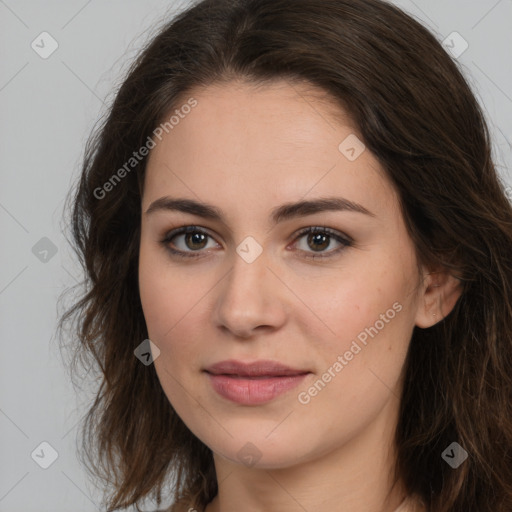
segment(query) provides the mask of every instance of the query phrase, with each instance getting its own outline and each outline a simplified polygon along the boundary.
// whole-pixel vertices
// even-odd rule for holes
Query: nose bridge
[[[254,246],[249,242],[242,242],[237,248],[236,253],[233,257],[233,262],[232,269],[228,276],[223,295],[226,300],[231,301],[241,301],[246,302],[249,300],[261,301],[266,291],[266,284],[271,277],[275,278],[268,268],[269,264],[268,254],[261,249],[260,254],[256,254]]]
[[[249,336],[251,330],[262,325],[275,326],[281,322],[283,310],[279,300],[280,290],[279,283],[272,271],[268,268],[271,260],[261,246],[257,247],[254,240],[245,239],[237,248],[233,258],[233,265],[224,282],[217,297],[216,320],[219,324],[240,335]]]

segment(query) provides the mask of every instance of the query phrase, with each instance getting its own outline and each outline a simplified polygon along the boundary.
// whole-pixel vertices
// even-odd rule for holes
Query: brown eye
[[[349,237],[328,228],[318,227],[310,227],[302,231],[299,235],[296,240],[304,239],[305,243],[303,244],[297,243],[299,251],[304,252],[306,258],[318,259],[319,258],[328,258],[338,254],[346,248],[352,246],[353,240]],[[338,244],[338,248],[328,251],[325,250],[333,245],[333,241]],[[315,252],[320,254],[310,254]]]
[[[200,256],[200,253],[207,252],[202,250],[210,247],[207,246],[209,239],[214,239],[210,235],[201,229],[195,226],[187,226],[187,227],[175,229],[166,234],[165,238],[161,240],[161,244],[174,255],[182,257],[195,257]]]
[[[208,236],[203,233],[199,232],[190,232],[184,234],[184,240],[187,247],[194,250],[203,249],[207,240]]]
[[[318,250],[322,250],[328,247],[330,242],[330,236],[328,235],[317,233],[309,233],[307,238],[307,242],[309,247],[316,251]]]

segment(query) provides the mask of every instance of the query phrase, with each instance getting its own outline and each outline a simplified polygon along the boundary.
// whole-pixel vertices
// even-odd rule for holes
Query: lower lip
[[[291,376],[252,378],[243,378],[226,375],[214,375],[206,372],[215,391],[223,397],[236,403],[246,405],[252,405],[266,403],[289,390],[295,388],[308,374],[293,375]]]

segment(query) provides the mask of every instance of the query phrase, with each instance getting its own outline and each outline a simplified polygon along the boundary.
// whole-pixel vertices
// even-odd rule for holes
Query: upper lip
[[[218,375],[220,374],[244,376],[286,376],[304,374],[310,372],[307,370],[295,369],[274,361],[268,360],[260,360],[248,363],[235,360],[226,360],[214,364],[204,369],[209,373]]]

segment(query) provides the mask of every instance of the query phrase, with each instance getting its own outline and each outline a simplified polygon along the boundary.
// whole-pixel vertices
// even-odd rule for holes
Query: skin
[[[457,281],[438,269],[418,268],[414,250],[400,211],[396,193],[375,157],[366,149],[352,162],[337,147],[349,135],[358,133],[348,116],[311,88],[283,81],[257,88],[238,81],[192,91],[199,104],[151,149],[146,172],[142,208],[139,277],[140,296],[150,339],[161,351],[154,364],[163,389],[174,409],[193,433],[213,451],[219,487],[218,495],[207,507],[206,512],[276,512],[324,510],[349,510],[353,512],[393,512],[406,496],[400,484],[391,490],[390,476],[395,456],[392,441],[397,422],[403,365],[414,326],[428,328],[450,312],[460,294]],[[262,405],[239,405],[215,393],[203,368],[228,358],[249,361],[268,359],[311,372],[299,386]],[[271,225],[271,211],[284,203],[335,196],[346,198],[369,209],[375,216],[349,211],[323,211]],[[374,325],[397,301],[403,308],[349,361],[307,404],[298,402],[298,393],[309,389],[366,328]],[[161,210],[145,213],[152,202],[166,195],[210,203],[222,211],[223,221],[207,219],[190,213]],[[160,242],[171,229],[197,225],[210,235],[202,242],[178,234],[167,246],[200,256],[195,259],[172,256]],[[311,226],[327,227],[354,240],[347,248],[329,236],[323,244],[297,232]],[[263,252],[250,264],[235,249],[248,235],[256,239]],[[245,464],[236,454],[250,441],[261,456],[255,465]],[[333,254],[323,259],[307,259],[314,254]]]

